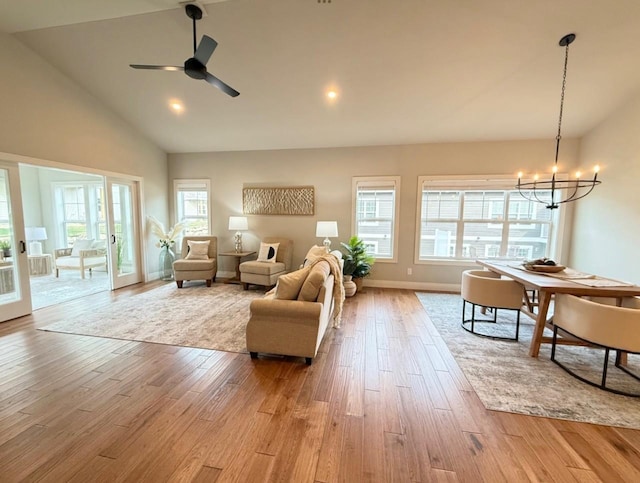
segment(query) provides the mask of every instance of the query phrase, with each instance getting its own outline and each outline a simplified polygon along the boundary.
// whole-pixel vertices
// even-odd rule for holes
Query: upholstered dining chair
[[[498,274],[488,270],[466,270],[462,275],[461,296],[463,300],[462,317],[462,327],[473,334],[494,339],[517,341],[519,336],[520,312],[523,303],[524,287],[519,283],[511,279],[503,278]],[[507,337],[493,333],[478,330],[478,323],[482,326],[487,323],[496,324],[497,320],[498,309],[504,309],[517,311],[515,337]],[[476,306],[493,309],[493,319],[477,319],[475,313]],[[471,318],[466,319],[466,303],[472,304]]]
[[[571,375],[588,384],[609,392],[629,396],[640,397],[640,375],[632,373],[622,362],[623,353],[640,354],[640,305],[637,299],[632,299],[628,302],[633,308],[604,304],[567,294],[556,295],[553,319],[554,330],[551,354],[551,360]],[[557,339],[558,333],[570,336],[582,340],[590,345],[590,350],[604,350],[604,359],[601,377],[598,382],[588,379],[557,360]],[[609,356],[611,351],[616,351],[614,366],[637,382],[637,389],[633,392],[623,389],[614,388],[607,385],[607,377],[609,373]]]
[[[217,237],[213,236],[185,236],[182,241],[181,254],[181,258],[173,262],[174,276],[178,288],[183,288],[183,281],[198,280],[205,280],[208,287],[210,287],[216,276],[217,268]],[[197,247],[197,243],[208,242],[208,246],[200,252],[201,245]],[[190,242],[197,242],[191,246],[194,246],[193,253],[190,254]]]

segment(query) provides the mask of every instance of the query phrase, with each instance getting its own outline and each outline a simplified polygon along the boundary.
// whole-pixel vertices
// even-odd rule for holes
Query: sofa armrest
[[[321,303],[292,300],[266,299],[256,299],[251,302],[250,307],[251,318],[257,319],[261,318],[276,319],[286,319],[308,325],[313,324],[317,325],[323,308]]]
[[[62,248],[60,249],[55,249],[54,252],[54,258],[58,258],[67,256],[71,256],[72,250],[72,248]]]

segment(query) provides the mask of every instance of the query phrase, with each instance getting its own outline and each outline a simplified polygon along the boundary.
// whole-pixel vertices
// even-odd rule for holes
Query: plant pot
[[[8,258],[12,256],[11,248],[6,248],[8,249],[3,249],[3,253],[5,258]]]
[[[357,292],[358,291],[361,291],[363,287],[363,277],[356,277],[358,278],[353,278],[353,282],[355,283]]]
[[[344,275],[343,278],[343,282],[345,293],[345,297],[350,297],[356,294],[357,289],[356,285],[353,281],[351,275]]]

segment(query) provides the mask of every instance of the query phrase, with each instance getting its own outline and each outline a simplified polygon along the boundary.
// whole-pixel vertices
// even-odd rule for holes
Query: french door
[[[21,197],[18,164],[0,161],[0,243],[0,305],[0,322],[29,314],[32,310],[23,214]]]
[[[106,177],[106,195],[108,214],[108,237],[110,245],[110,264],[111,282],[114,289],[137,283],[142,281],[140,238],[140,234],[138,218],[139,208],[138,183],[130,180]]]

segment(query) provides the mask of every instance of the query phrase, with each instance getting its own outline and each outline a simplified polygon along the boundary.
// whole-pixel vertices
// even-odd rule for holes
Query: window
[[[400,177],[368,177],[364,178],[356,177],[353,181],[353,207],[354,219],[352,232],[364,241],[368,248],[368,253],[375,257],[377,261],[397,261],[397,223],[399,206],[397,202],[397,195],[400,189]]]
[[[513,187],[513,180],[509,178],[487,180],[451,179],[419,177],[418,213],[420,217],[417,243],[418,261],[437,259],[511,258],[516,259],[530,259],[549,256],[552,246],[552,226],[555,221],[555,213],[547,209],[544,204],[529,201],[521,197]]]
[[[209,201],[210,184],[209,180],[174,180],[174,190],[176,197],[176,215],[177,221],[186,221],[185,235],[208,235],[210,232],[210,224]]]
[[[72,246],[76,239],[106,239],[106,225],[104,195],[104,185],[99,182],[75,182],[71,183],[54,183],[55,210],[58,243],[62,246]]]

